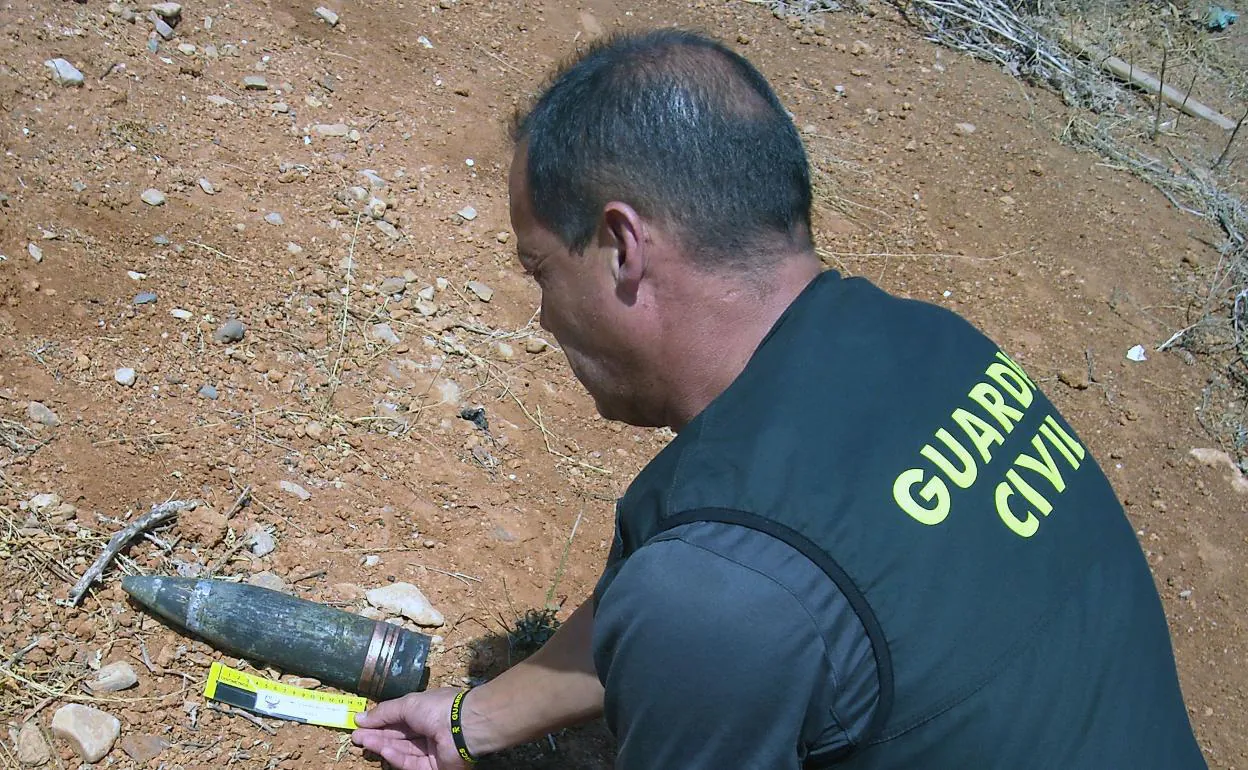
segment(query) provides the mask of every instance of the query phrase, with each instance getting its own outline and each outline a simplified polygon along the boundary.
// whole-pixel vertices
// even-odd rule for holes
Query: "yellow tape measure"
[[[367,700],[361,697],[319,692],[254,676],[214,661],[204,688],[205,697],[242,708],[266,716],[334,728],[355,730],[355,715],[367,710]]]

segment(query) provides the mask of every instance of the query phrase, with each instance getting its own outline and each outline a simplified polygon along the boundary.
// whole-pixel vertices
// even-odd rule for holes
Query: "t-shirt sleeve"
[[[594,628],[595,665],[606,690],[605,717],[618,742],[617,770],[757,768],[799,768],[802,740],[813,695],[830,680],[825,649],[814,619],[795,595],[773,579],[725,555],[676,539],[655,541],[630,556],[599,601]]]

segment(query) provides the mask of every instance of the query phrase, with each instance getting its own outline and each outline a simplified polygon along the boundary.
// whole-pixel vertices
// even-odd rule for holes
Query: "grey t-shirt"
[[[854,745],[868,725],[879,694],[875,660],[866,632],[843,594],[821,569],[786,543],[752,529],[722,523],[698,522],[674,528],[632,554],[597,603],[592,650],[598,675],[605,687],[605,720],[619,742],[617,770],[760,768],[799,768],[809,754],[820,755]]]

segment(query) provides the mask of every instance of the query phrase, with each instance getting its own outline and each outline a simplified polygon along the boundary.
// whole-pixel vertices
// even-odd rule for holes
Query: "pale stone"
[[[87,685],[94,693],[107,692],[115,692],[126,689],[137,684],[138,679],[137,674],[132,666],[124,661],[117,661],[101,668]]]
[[[419,588],[409,583],[399,582],[387,586],[370,590],[366,594],[367,601],[376,608],[405,617],[420,626],[435,627],[442,626],[445,622],[442,613],[435,609]]]
[[[33,720],[23,723],[16,740],[16,754],[18,763],[29,766],[36,766],[44,764],[51,759],[51,750],[41,731]]]
[[[53,716],[51,728],[54,735],[66,741],[74,752],[86,762],[98,762],[109,752],[120,733],[120,723],[118,719],[103,711],[80,704],[67,704],[58,709]]]

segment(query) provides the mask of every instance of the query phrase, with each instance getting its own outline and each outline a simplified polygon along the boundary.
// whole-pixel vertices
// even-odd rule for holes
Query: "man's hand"
[[[458,690],[452,688],[443,688],[431,691],[411,694],[379,704],[356,718],[358,729],[353,732],[352,739],[355,744],[380,756],[397,770],[466,770],[469,766],[459,755],[453,741],[450,723],[450,706]]]

